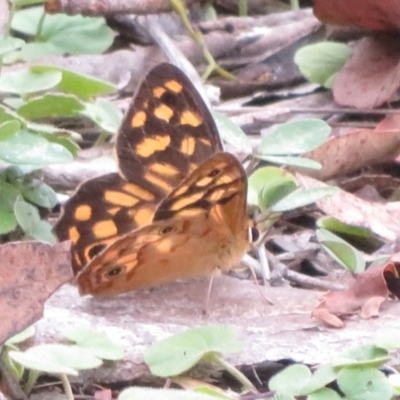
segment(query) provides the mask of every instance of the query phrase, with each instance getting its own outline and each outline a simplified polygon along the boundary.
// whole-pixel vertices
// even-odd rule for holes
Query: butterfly
[[[116,138],[115,151],[119,172],[100,176],[82,183],[67,202],[54,230],[59,240],[70,240],[72,244],[72,262],[80,295],[110,296],[145,287],[149,287],[175,280],[211,274],[217,269],[228,272],[249,249],[248,224],[246,212],[247,178],[242,165],[234,155],[224,151],[212,115],[194,86],[182,71],[171,64],[162,63],[152,69],[140,85],[125,115]]]

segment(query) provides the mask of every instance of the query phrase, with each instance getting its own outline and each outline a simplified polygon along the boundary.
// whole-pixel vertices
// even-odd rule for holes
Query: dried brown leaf
[[[361,109],[378,107],[387,101],[391,99],[396,92],[400,84],[400,36],[397,34],[381,34],[378,36],[365,38],[356,43],[353,48],[352,56],[347,61],[344,66],[338,73],[335,79],[333,90],[335,100],[338,104],[355,107]]]
[[[359,226],[367,228],[378,235],[388,240],[393,241],[400,235],[400,202],[390,202],[386,204],[374,202],[365,201],[350,193],[341,190],[333,195],[325,198],[316,202],[317,206],[326,214],[331,216],[347,224]],[[312,178],[296,174],[299,183],[305,188],[322,187],[327,185]]]
[[[54,245],[54,246],[40,242],[15,242],[0,246],[0,305],[2,321],[0,328],[0,344],[13,335],[19,332],[42,317],[44,302],[60,285],[73,279],[70,256],[70,244],[67,242]]]
[[[392,160],[400,154],[400,124],[397,125],[397,129],[393,129],[393,122],[390,128],[384,129],[384,122],[374,130],[368,129],[363,129],[355,130],[344,135],[334,137],[329,140],[314,150],[303,155],[318,162],[322,165],[322,170],[309,171],[306,175],[325,181],[339,176],[343,176],[360,169],[374,164]]]
[[[384,266],[377,266],[368,269],[362,273],[356,276],[354,281],[347,290],[341,292],[335,291],[330,291],[323,296],[320,303],[312,313],[312,316],[321,320],[327,324],[337,328],[341,327],[337,320],[338,317],[342,317],[353,314],[361,309],[361,318],[370,318],[379,315],[379,308],[383,301],[385,301],[388,295],[388,290],[383,276]]]

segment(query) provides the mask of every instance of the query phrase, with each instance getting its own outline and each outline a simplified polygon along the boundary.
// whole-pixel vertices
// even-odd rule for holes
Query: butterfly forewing
[[[135,95],[135,99],[125,116],[116,141],[116,151],[121,174],[128,181],[135,182],[139,179],[144,179],[155,184],[167,194],[181,182],[191,171],[217,151],[221,151],[222,147],[216,127],[210,112],[201,97],[187,77],[178,69],[169,64],[164,63],[157,66],[149,73]]]
[[[73,244],[72,249],[72,265],[75,273],[82,269],[95,256],[103,250],[118,237],[141,226],[151,223],[156,207],[163,197],[144,181],[141,186],[125,181],[116,172],[91,179],[83,183],[65,205],[62,215],[54,228],[55,233],[60,241],[71,240]]]
[[[116,153],[120,174],[110,174],[89,180],[83,183],[66,204],[63,213],[54,230],[60,240],[69,240],[73,241],[72,252],[73,268],[75,272],[81,270],[95,256],[121,235],[151,222],[156,207],[165,196],[179,184],[188,173],[213,154],[221,150],[221,144],[215,125],[208,109],[192,84],[182,72],[171,64],[164,63],[151,70],[139,87],[125,116],[116,140]]]

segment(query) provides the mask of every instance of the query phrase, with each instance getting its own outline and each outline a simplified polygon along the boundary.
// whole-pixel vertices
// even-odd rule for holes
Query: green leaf
[[[50,373],[63,373],[73,375],[78,375],[77,370],[90,369],[95,368],[101,365],[102,361],[91,354],[91,353],[80,347],[74,346],[68,346],[60,344],[45,344],[33,347],[32,347],[24,352],[18,352],[12,351],[9,353],[10,357],[25,367],[39,371]]]
[[[327,385],[335,380],[337,376],[337,374],[331,364],[325,365],[318,368],[313,374],[309,381],[305,386],[302,393],[306,394],[314,392],[323,388]]]
[[[289,166],[309,169],[316,170],[320,170],[323,166],[318,162],[314,161],[314,160],[301,157],[279,156],[272,156],[258,155],[257,158],[272,163],[276,164]]]
[[[17,221],[15,216],[13,212],[9,212],[1,210],[0,211],[0,235],[2,235],[11,232],[15,230],[17,226]],[[1,194],[0,197],[1,199]]]
[[[392,388],[389,382],[385,376],[381,371],[371,368],[344,368],[339,372],[337,382],[340,389],[345,395],[347,400],[390,400],[392,397]]]
[[[21,227],[25,233],[30,234],[34,231],[37,225],[40,221],[40,217],[37,208],[23,200],[22,197],[18,197],[15,202],[14,207],[14,212],[17,219],[18,223]]]
[[[24,103],[18,110],[18,114],[25,118],[32,120],[53,117],[67,117],[76,115],[85,108],[84,104],[75,96],[71,95],[56,93],[47,93],[45,95],[33,98]]]
[[[283,370],[271,378],[268,384],[270,390],[275,391],[281,394],[297,396],[303,393],[302,391],[309,381],[312,375],[310,370],[307,366],[299,364],[295,364],[288,367]]]
[[[361,272],[365,270],[366,263],[360,252],[348,243],[336,235],[326,230],[322,229],[318,229],[316,233],[319,241],[324,248],[333,259],[345,268],[353,272]]]
[[[335,367],[378,367],[382,365],[389,360],[389,358],[387,350],[371,345],[362,345],[347,351],[340,355],[335,359],[333,360],[332,365]]]
[[[21,39],[11,37],[7,37],[5,38],[2,36],[0,36],[0,56],[1,56],[11,51],[13,51],[23,46],[25,42]]]
[[[325,217],[318,218],[317,225],[319,228],[323,228],[332,232],[353,236],[366,239],[372,237],[371,231],[365,228],[360,227],[346,224],[332,217],[327,216]]]
[[[55,143],[51,143],[43,137],[30,133],[27,129],[22,129],[15,134],[12,138],[0,142],[0,159],[13,164],[25,164],[44,165],[56,163],[72,162],[73,156],[67,149],[60,145]]]
[[[85,109],[80,113],[95,122],[103,131],[113,134],[118,131],[122,121],[122,115],[121,111],[110,102],[103,100],[99,99],[94,103],[85,103]]]
[[[17,185],[23,197],[33,203],[42,207],[51,209],[56,206],[57,202],[57,197],[56,193],[50,186],[43,182],[38,180],[31,180],[31,181],[18,184]]]
[[[76,342],[76,345],[82,347],[86,350],[90,352],[95,357],[107,360],[119,360],[123,358],[123,351],[121,347],[113,342],[106,336],[95,331],[89,328],[78,328],[64,333],[64,336],[71,341]]]
[[[18,9],[19,8],[23,6],[38,4],[44,3],[48,0],[15,0],[14,2],[17,7],[18,5]]]
[[[62,76],[61,72],[57,71],[35,72],[30,69],[28,70],[21,70],[0,75],[0,91],[18,94],[27,94],[50,89],[54,87],[61,82]]]
[[[259,194],[259,206],[263,212],[267,210],[287,196],[296,189],[297,185],[290,177],[282,177],[284,178],[274,180],[274,181],[266,183]]]
[[[46,14],[40,34],[40,41],[49,43],[63,50],[64,54],[99,54],[105,51],[112,43],[114,36],[113,31],[107,27],[104,18],[96,17],[84,17],[80,15],[70,16],[61,14]],[[43,7],[39,6],[24,9],[16,12],[12,21],[12,28],[18,31],[31,35],[36,35],[39,22],[44,12]]]
[[[240,127],[235,124],[226,116],[222,114],[217,112],[213,112],[212,114],[216,124],[219,132],[223,140],[233,146],[237,149],[246,154],[252,154],[252,146],[250,140]]]
[[[330,196],[336,193],[339,189],[336,187],[327,186],[329,187],[322,187],[309,189],[305,190],[303,189],[299,189],[291,193],[272,207],[271,210],[275,212],[283,212],[305,206],[313,203],[325,197]]]
[[[35,334],[35,330],[34,326],[29,326],[29,327],[25,329],[21,332],[8,339],[5,343],[5,345],[9,346],[21,343],[31,337]]]
[[[350,57],[352,52],[350,47],[341,43],[327,42],[322,42],[305,46],[298,50],[294,58],[295,63],[297,64],[302,74],[311,82],[319,84],[328,88],[332,87],[335,74],[342,68],[344,64]]]
[[[45,56],[60,56],[64,54],[64,51],[50,43],[37,43],[32,42],[30,43],[26,43],[20,50],[7,54],[4,58],[4,62],[7,64],[14,64],[20,61],[33,61],[41,58]]]
[[[160,389],[144,388],[140,388],[132,387],[134,388],[129,388],[122,391],[118,398],[118,400],[182,400],[216,400],[216,397],[205,394],[193,392],[174,389]]]
[[[3,141],[11,138],[16,132],[20,130],[21,126],[21,125],[20,121],[16,120],[12,120],[4,122],[0,125],[0,141]]]
[[[8,233],[14,230],[17,226],[17,221],[13,209],[14,204],[17,198],[21,194],[17,188],[10,184],[1,180],[0,181],[0,234]]]
[[[22,229],[27,235],[30,238],[53,244],[57,241],[52,233],[52,226],[46,221],[40,220],[39,212],[36,207],[26,202],[20,197],[18,197],[14,205],[14,213],[17,220]]]
[[[268,134],[264,136],[258,149],[261,155],[284,155],[301,154],[312,150],[318,147],[328,139],[331,129],[329,125],[326,122],[319,119],[303,119],[305,120],[284,123],[276,126],[268,130]],[[267,132],[263,131],[261,132],[265,134]]]
[[[307,400],[343,400],[341,396],[335,391],[329,388],[324,388],[310,394],[307,398]]]
[[[294,176],[288,172],[280,168],[274,167],[262,167],[253,172],[248,179],[248,204],[258,205],[259,201],[259,195],[265,186],[270,184],[275,181],[290,180],[296,183]]]
[[[80,74],[64,68],[54,66],[38,65],[34,65],[29,68],[30,70],[36,73],[62,73],[62,78],[58,85],[59,89],[65,92],[73,94],[83,99],[87,100],[95,96],[109,94],[115,91],[116,87],[111,83],[98,79],[92,77],[88,75]]]
[[[235,333],[231,327],[225,326],[205,326],[198,328],[194,328],[156,343],[147,350],[144,355],[144,359],[153,374],[161,377],[174,376],[180,374],[194,366],[199,360],[211,353],[228,353],[235,352],[241,349],[241,345],[234,339]]]

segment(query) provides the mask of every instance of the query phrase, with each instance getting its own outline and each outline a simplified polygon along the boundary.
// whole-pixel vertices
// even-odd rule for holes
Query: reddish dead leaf
[[[94,395],[95,400],[112,400],[112,393],[111,389],[101,389],[103,390],[96,391]]]
[[[0,305],[2,321],[0,327],[0,344],[13,335],[19,332],[42,317],[44,302],[60,285],[73,279],[70,256],[70,246],[68,242],[57,244],[53,246],[40,242],[16,242],[0,246]]]
[[[324,181],[340,176],[344,176],[367,166],[395,159],[400,153],[400,123],[396,129],[389,128],[385,130],[383,127],[386,123],[382,123],[373,130],[369,129],[361,129],[352,131],[347,134],[334,137],[329,140],[314,150],[303,155],[318,162],[323,166],[321,170],[310,171],[306,174]]]
[[[386,204],[375,202],[366,201],[354,195],[343,190],[341,190],[334,194],[316,202],[317,205],[324,213],[337,219],[344,223],[367,228],[378,235],[388,240],[393,241],[400,236],[400,202],[389,202]],[[296,174],[297,179],[303,188],[325,187],[327,185],[312,178]]]
[[[400,84],[400,34],[381,34],[378,36],[365,38],[355,43],[353,49],[352,56],[346,62],[344,66],[338,73],[335,79],[333,87],[333,92],[335,100],[338,104],[349,106],[353,106],[360,109],[368,109],[376,107],[391,99],[396,92]]]
[[[400,30],[400,5],[398,0],[314,0],[314,13],[317,18],[326,23],[331,24],[350,26],[356,26],[369,29],[389,31]]]
[[[383,276],[384,266],[373,267],[358,275],[348,289],[342,292],[334,291],[330,291],[321,298],[321,302],[312,313],[312,316],[321,320],[332,327],[340,328],[345,326],[338,321],[339,317],[347,316],[361,310],[360,315],[364,318],[368,318],[378,315],[380,305],[388,297],[388,290]]]

